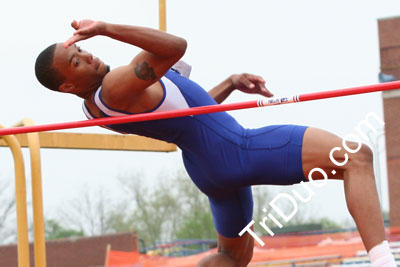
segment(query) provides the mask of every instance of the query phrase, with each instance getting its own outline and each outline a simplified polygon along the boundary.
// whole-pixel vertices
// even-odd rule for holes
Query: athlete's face
[[[97,89],[101,84],[102,80],[109,70],[109,67],[104,64],[101,60],[86,51],[75,45],[73,45],[67,48],[64,48],[63,44],[57,44],[54,55],[53,63],[53,67],[57,69],[66,79],[64,83],[60,88],[60,91],[67,92],[79,95],[88,93],[88,91]]]

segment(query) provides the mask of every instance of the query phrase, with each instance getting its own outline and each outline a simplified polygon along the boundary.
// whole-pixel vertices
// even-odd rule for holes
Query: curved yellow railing
[[[29,254],[28,227],[27,209],[26,196],[26,188],[25,173],[24,162],[21,148],[15,136],[11,135],[7,136],[1,136],[9,146],[12,152],[13,157],[14,161],[15,173],[16,204],[17,216],[17,229],[18,233],[17,237],[18,243],[18,267],[30,267]],[[0,128],[4,128],[4,126],[0,125]]]
[[[45,230],[43,206],[42,179],[41,169],[40,148],[39,134],[36,132],[32,133],[28,133],[27,136],[30,153],[31,166],[32,184],[33,217],[34,223],[34,255],[35,267],[46,267],[46,258],[45,235]],[[15,126],[29,126],[34,125],[33,121],[30,119],[24,119]]]

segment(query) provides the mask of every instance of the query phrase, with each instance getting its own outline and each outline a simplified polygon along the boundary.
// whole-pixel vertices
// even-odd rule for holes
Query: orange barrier
[[[310,234],[306,235],[304,234],[299,234],[277,235],[272,237],[270,236],[261,237],[262,241],[266,244],[263,248],[257,243],[254,244],[262,249],[279,248],[286,248],[310,246],[315,246],[324,240],[347,240],[359,237],[358,232],[339,232],[337,233],[315,234]]]
[[[345,242],[352,239],[360,237],[358,231],[353,231],[351,232],[342,232],[332,233],[316,234],[308,233],[310,234],[303,233],[285,234],[273,236],[274,237],[269,236],[261,237],[262,240],[265,244],[264,248],[260,246],[256,242],[255,245],[260,247],[264,249],[275,248],[286,248],[304,246],[315,246],[319,244],[324,241],[326,242],[330,240],[340,240],[336,242]],[[400,227],[391,227],[386,229],[386,235],[389,241],[400,241]]]
[[[132,264],[133,267],[135,263],[140,263],[139,260],[139,254],[137,251],[129,252],[111,250],[107,250],[106,261],[105,267],[119,267],[122,265],[127,266],[127,264]]]
[[[216,249],[213,249],[206,252],[190,256],[184,257],[175,257],[155,256],[141,255],[136,251],[128,252],[111,250],[107,250],[106,261],[105,267],[134,267],[138,266],[143,267],[153,267],[157,266],[170,267],[190,267],[195,266],[197,262],[204,257],[212,254],[216,253]]]
[[[251,266],[258,266],[279,261],[303,261],[305,260],[312,261],[319,258],[331,262],[337,262],[343,258],[352,257],[356,255],[358,251],[365,250],[358,232],[342,232],[340,233],[314,234],[303,234],[279,235],[272,237],[264,237],[262,238],[266,245],[265,247],[255,247]],[[172,257],[158,256],[140,255],[137,251],[131,252],[124,252],[109,250],[107,255],[108,263],[104,267],[137,267],[135,266],[148,267],[158,266],[167,267],[194,267],[202,258],[217,252],[216,248],[196,255],[182,257]],[[393,227],[386,230],[388,239],[391,242],[400,241],[400,227]]]

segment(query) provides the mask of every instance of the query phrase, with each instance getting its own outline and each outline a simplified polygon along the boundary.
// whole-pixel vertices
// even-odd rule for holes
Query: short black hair
[[[42,85],[51,90],[55,91],[59,91],[59,86],[65,81],[65,77],[64,77],[52,66],[53,62],[54,55],[57,43],[51,45],[42,51],[39,55],[36,60],[35,67],[35,74],[37,79]]]

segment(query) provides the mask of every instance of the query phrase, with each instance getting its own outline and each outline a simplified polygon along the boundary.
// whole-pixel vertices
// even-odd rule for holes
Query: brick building
[[[138,251],[138,239],[136,233],[119,233],[117,234],[112,234],[95,237],[73,238],[50,241],[46,241],[47,267],[99,267],[104,266],[107,245],[110,244],[113,250],[126,251]],[[17,267],[17,249],[16,245],[9,245],[7,246],[0,246],[0,267]],[[33,251],[33,247],[31,243],[30,248],[30,266],[34,267]]]
[[[382,93],[383,101],[386,138],[387,169],[388,171],[389,203],[390,205],[390,226],[400,226],[400,90],[391,90]],[[379,38],[381,65],[381,73],[388,75],[393,75],[392,79],[396,80],[400,79],[400,17],[392,17],[378,20]]]

